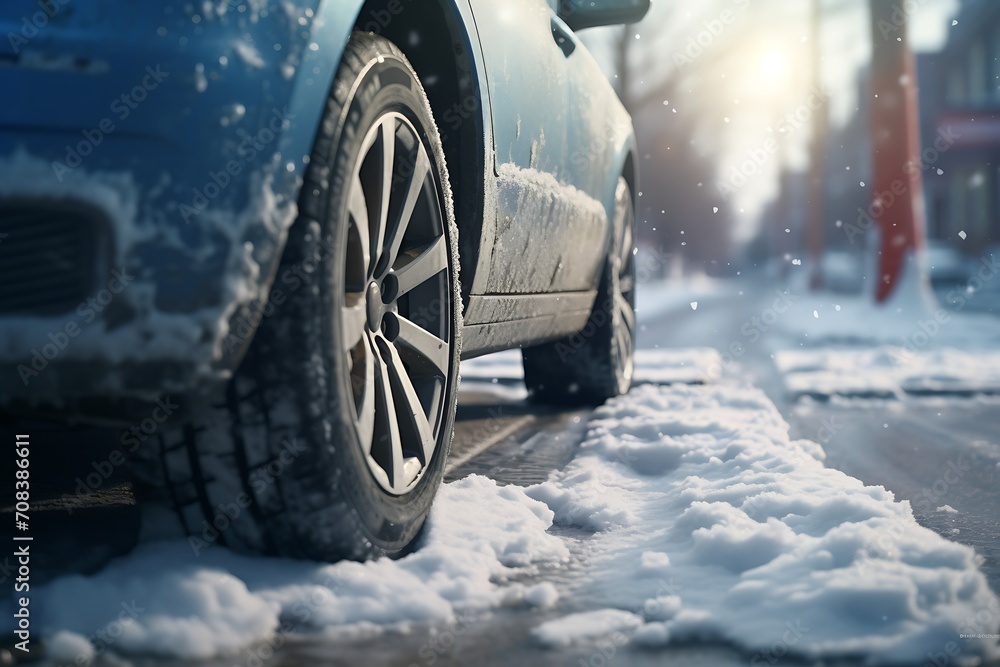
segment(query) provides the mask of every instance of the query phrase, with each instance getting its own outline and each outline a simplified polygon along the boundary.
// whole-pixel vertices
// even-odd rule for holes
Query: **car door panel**
[[[569,145],[570,130],[581,123],[573,118],[579,101],[572,96],[570,83],[577,53],[583,51],[567,28],[556,17],[546,0],[511,0],[502,4],[491,0],[471,0],[486,64],[495,148],[495,216],[483,223],[494,226],[488,280],[478,286],[482,294],[528,294],[593,290],[601,267],[608,225],[606,212],[592,188],[594,183],[586,168],[571,169],[570,160],[575,148]],[[562,41],[553,30],[554,25],[563,29]]]

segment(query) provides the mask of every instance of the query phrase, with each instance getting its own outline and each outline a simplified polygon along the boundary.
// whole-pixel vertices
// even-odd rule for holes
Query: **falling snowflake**
[[[958,236],[963,240],[967,239],[967,235],[965,231],[963,230],[958,232]]]
[[[694,301],[690,303],[690,305],[693,311],[696,311],[698,307],[698,302],[696,301]]]

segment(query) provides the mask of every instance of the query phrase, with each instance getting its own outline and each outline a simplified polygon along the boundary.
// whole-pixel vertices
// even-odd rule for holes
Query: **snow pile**
[[[224,655],[295,632],[326,631],[352,636],[385,627],[406,628],[408,624],[450,622],[459,610],[477,610],[511,603],[544,608],[554,605],[557,595],[552,585],[502,584],[505,579],[537,563],[565,561],[569,554],[561,540],[547,533],[554,513],[516,487],[499,487],[490,479],[475,476],[441,487],[421,549],[398,561],[324,564],[244,557],[216,547],[195,556],[186,542],[147,544],[92,577],[70,576],[42,587],[32,600],[37,606],[37,622],[51,658],[72,662],[108,651],[119,654],[150,654],[196,660]]]
[[[776,365],[784,377],[786,388],[793,395],[827,396],[835,394],[859,396],[899,396],[905,393],[1000,393],[1000,352],[967,352],[949,348],[922,351],[916,354],[897,346],[882,346],[877,348],[799,350],[778,352],[775,356]]]
[[[964,656],[1000,656],[995,640],[961,637],[961,633],[990,633],[1000,625],[1000,603],[990,590],[970,548],[947,541],[916,523],[908,503],[896,503],[891,493],[824,467],[822,447],[809,441],[789,441],[788,426],[761,391],[727,386],[641,387],[598,410],[580,455],[563,471],[527,491],[555,511],[556,522],[596,531],[578,591],[570,591],[590,609],[612,608],[642,617],[642,625],[629,632],[627,615],[608,616],[604,635],[625,633],[635,644],[654,647],[694,640],[731,642],[765,660],[789,653],[814,659],[864,654],[874,661],[921,664],[931,655],[959,648]],[[596,636],[592,617],[585,623],[549,623],[539,631],[539,640],[553,646]]]

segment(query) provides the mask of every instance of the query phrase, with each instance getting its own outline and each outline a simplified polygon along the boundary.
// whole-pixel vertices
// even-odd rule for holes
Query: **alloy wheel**
[[[437,452],[443,426],[451,350],[456,335],[451,326],[452,293],[448,249],[438,176],[419,132],[408,117],[392,111],[380,117],[366,135],[349,190],[348,214],[349,222],[342,317],[346,353],[349,358],[356,431],[371,474],[386,493],[399,496],[413,489]]]

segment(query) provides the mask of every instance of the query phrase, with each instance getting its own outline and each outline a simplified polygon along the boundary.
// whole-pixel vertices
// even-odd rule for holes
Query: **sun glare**
[[[763,81],[771,86],[780,86],[786,83],[790,72],[790,64],[787,56],[784,52],[776,50],[769,50],[764,53],[760,61],[760,75]]]

